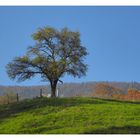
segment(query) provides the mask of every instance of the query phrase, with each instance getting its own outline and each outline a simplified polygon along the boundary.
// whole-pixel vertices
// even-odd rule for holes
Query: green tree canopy
[[[21,57],[17,57],[11,62],[7,65],[7,72],[9,76],[11,79],[15,79],[18,81],[23,81],[30,78],[35,76],[36,74],[40,74],[42,79],[45,81],[49,81],[51,86],[51,96],[54,97],[56,96],[55,91],[56,93],[56,88],[58,81],[63,82],[59,79],[62,77],[66,74],[76,77],[80,77],[86,74],[87,69],[87,65],[85,64],[84,63],[84,59],[87,54],[87,51],[85,47],[81,45],[80,37],[80,33],[71,31],[67,28],[63,28],[62,30],[58,30],[51,27],[45,27],[37,30],[32,36],[35,41],[35,45],[28,48],[27,53],[23,56]]]

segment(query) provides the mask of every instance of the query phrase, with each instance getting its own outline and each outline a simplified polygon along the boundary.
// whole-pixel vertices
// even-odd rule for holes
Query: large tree
[[[49,81],[50,82],[51,90],[51,97],[56,97],[56,89],[58,81],[63,82],[59,79],[62,77],[66,74],[71,75],[75,77],[80,77],[86,74],[87,69],[87,65],[85,64],[84,63],[84,59],[87,54],[87,51],[85,47],[81,45],[80,37],[80,33],[71,31],[66,28],[61,29],[63,30],[58,30],[54,28],[50,27],[45,27],[37,30],[32,36],[35,41],[36,42],[34,46],[30,46],[27,51],[25,55],[21,57],[17,57],[11,62],[6,66],[8,75],[11,79],[15,79],[18,81],[23,81],[30,78],[35,76],[36,74],[40,74],[42,79],[45,81]]]

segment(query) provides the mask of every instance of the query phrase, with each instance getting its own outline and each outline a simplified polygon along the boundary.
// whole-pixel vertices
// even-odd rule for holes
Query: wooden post
[[[7,102],[9,105],[9,97],[7,93]]]
[[[18,92],[16,98],[17,98],[17,102],[19,102],[19,97]]]
[[[40,89],[40,97],[42,97],[42,89]]]

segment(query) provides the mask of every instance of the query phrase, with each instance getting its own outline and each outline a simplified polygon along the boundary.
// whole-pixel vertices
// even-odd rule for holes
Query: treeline
[[[66,83],[62,85],[58,85],[58,89],[59,95],[60,97],[64,97],[81,96],[90,96],[94,94],[95,94],[96,86],[98,84],[107,84],[115,88],[120,89],[121,94],[127,94],[128,90],[128,89],[133,88],[139,90],[140,90],[140,83],[136,82],[88,82],[84,83]],[[0,86],[0,95],[3,95],[9,93],[19,94],[21,100],[27,98],[33,98],[40,95],[40,89],[42,89],[43,94],[50,94],[50,86]]]
[[[129,100],[140,100],[140,83],[134,82],[128,82],[130,83],[124,82],[89,82],[85,83],[67,83],[62,85],[58,85],[57,90],[58,88],[59,96],[60,97],[74,97],[78,96],[83,97],[95,97],[109,99]],[[49,86],[0,86],[0,104],[7,104],[20,101],[24,99],[26,99],[40,97],[41,94],[45,94],[46,95],[51,93],[50,88]]]

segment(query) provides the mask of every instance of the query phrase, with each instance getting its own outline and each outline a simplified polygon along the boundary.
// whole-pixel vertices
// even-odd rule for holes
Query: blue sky
[[[66,27],[74,31],[78,30],[81,34],[81,39],[82,43],[87,49],[89,53],[86,59],[86,62],[89,66],[86,76],[80,79],[67,76],[62,79],[65,82],[75,82],[98,81],[135,81],[140,82],[140,7],[0,7],[0,56],[1,60],[0,65],[0,85],[41,85],[46,83],[40,81],[39,77],[20,83],[15,82],[17,81],[11,81],[8,77],[6,73],[5,68],[6,64],[12,60],[15,56],[19,56],[23,55],[26,51],[27,47],[34,44],[34,42],[31,37],[31,34],[35,32],[39,27],[50,26],[60,29]]]

